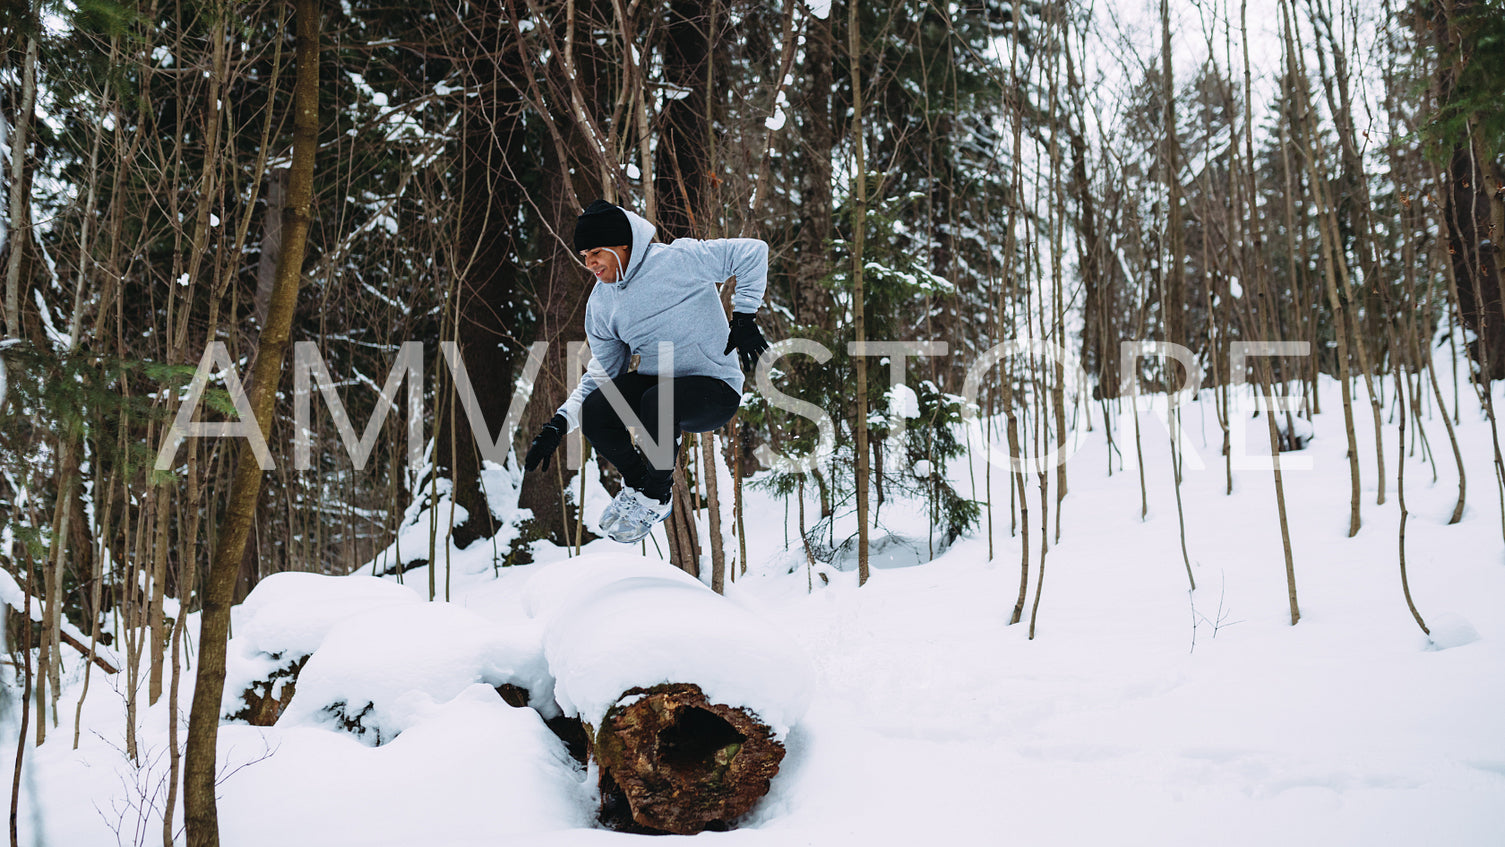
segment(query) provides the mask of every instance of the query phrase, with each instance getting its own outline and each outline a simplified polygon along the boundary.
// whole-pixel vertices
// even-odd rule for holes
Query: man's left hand
[[[769,350],[769,345],[755,323],[754,315],[750,313],[734,313],[731,318],[729,335],[724,354],[730,354],[733,349],[737,349],[742,369],[753,370],[762,354]]]

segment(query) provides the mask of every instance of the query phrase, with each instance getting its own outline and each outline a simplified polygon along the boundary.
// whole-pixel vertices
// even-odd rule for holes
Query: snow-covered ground
[[[1427,423],[1437,474],[1419,452],[1407,458],[1407,553],[1414,601],[1436,636],[1425,638],[1406,608],[1397,567],[1396,428],[1386,426],[1387,503],[1379,507],[1368,406],[1358,407],[1364,528],[1348,539],[1348,473],[1338,390],[1329,382],[1309,450],[1312,467],[1285,475],[1302,620],[1291,627],[1280,535],[1269,472],[1239,471],[1227,496],[1211,403],[1188,405],[1185,424],[1206,468],[1185,473],[1186,540],[1198,589],[1188,594],[1164,430],[1143,415],[1150,515],[1141,521],[1138,474],[1108,464],[1101,420],[1072,461],[1059,541],[1049,548],[1035,638],[1007,622],[1019,590],[1019,537],[1010,537],[1005,476],[995,470],[994,556],[982,529],[924,565],[879,568],[860,590],[853,571],[822,564],[808,574],[782,502],[749,490],[749,572],[728,586],[725,626],[701,616],[707,643],[685,645],[689,670],[789,709],[788,756],[766,800],[734,831],[696,837],[729,844],[1336,845],[1505,845],[1505,556],[1489,432],[1465,383],[1461,432],[1470,499],[1462,523],[1448,526],[1457,480],[1440,417]],[[539,550],[540,564],[493,572],[490,549],[454,553],[450,563],[451,602],[429,604],[424,570],[404,575],[419,603],[365,577],[288,581],[238,618],[231,673],[248,674],[258,652],[315,649],[288,716],[273,729],[227,724],[221,732],[220,824],[225,845],[594,845],[645,839],[593,828],[593,788],[533,710],[507,707],[491,686],[527,677],[546,688],[547,608],[571,601],[572,573],[594,586],[606,556],[636,580],[677,579],[655,551],[598,541],[573,561],[564,550]],[[123,758],[123,698],[96,674],[77,751],[70,746],[76,685],[62,699],[63,726],[29,756],[20,805],[22,844],[85,845],[161,843],[161,820],[143,809],[162,802],[167,720],[163,705],[141,710],[139,767]],[[759,617],[795,646],[777,662],[714,663],[717,646],[744,644]],[[339,698],[368,701],[384,733],[380,747],[336,727],[319,708]],[[884,521],[925,549],[923,522],[891,507]],[[984,490],[986,467],[957,464],[952,475],[962,492]],[[674,659],[661,651],[593,667],[658,667]],[[1038,528],[1031,535],[1030,600],[1034,601],[1041,543]],[[552,645],[574,653],[590,679],[591,644]],[[1262,419],[1248,429],[1251,455],[1266,444]],[[13,762],[15,722],[0,755]],[[602,494],[590,492],[587,513],[599,512]]]

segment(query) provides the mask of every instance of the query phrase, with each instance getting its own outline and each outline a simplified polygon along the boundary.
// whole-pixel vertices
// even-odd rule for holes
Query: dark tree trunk
[[[1496,245],[1505,227],[1505,175],[1477,138],[1467,137],[1453,147],[1447,171],[1443,210],[1451,262],[1456,280],[1460,320],[1475,336],[1468,349],[1485,381],[1505,379],[1505,307],[1502,307],[1499,263]],[[1458,63],[1473,61],[1471,46],[1457,43],[1465,38],[1451,25],[1458,13],[1474,4],[1468,0],[1437,0],[1433,4],[1433,32],[1440,55],[1459,54]],[[1438,64],[1436,91],[1439,103],[1446,103],[1453,97],[1456,66],[1445,59]]]
[[[1456,279],[1461,322],[1476,335],[1469,345],[1470,353],[1487,381],[1505,379],[1505,313],[1502,309],[1500,271],[1495,242],[1501,235],[1492,232],[1494,207],[1505,202],[1494,181],[1487,178],[1476,155],[1466,146],[1455,149],[1449,164],[1444,214],[1450,255]]]
[[[689,574],[698,578],[700,574],[700,542],[685,472],[685,451],[681,449],[673,476],[673,508],[665,524],[668,539],[671,564]]]
[[[1100,397],[1117,398],[1119,381],[1116,340],[1111,331],[1112,278],[1102,273],[1101,246],[1099,237],[1095,199],[1087,171],[1087,145],[1082,127],[1085,123],[1082,101],[1073,95],[1073,119],[1065,119],[1065,127],[1071,150],[1071,172],[1069,188],[1080,209],[1077,230],[1078,250],[1084,293],[1082,343],[1082,360],[1087,372],[1096,375]],[[1068,38],[1065,51],[1068,87],[1075,96],[1078,87],[1073,56]]]
[[[504,165],[523,159],[522,100],[510,79],[521,76],[520,54],[512,40],[514,31],[495,8],[477,7],[478,61],[473,73],[483,94],[466,117],[462,164],[464,204],[460,211],[462,237],[454,252],[457,290],[452,316],[441,336],[455,340],[490,438],[495,438],[503,425],[511,398],[517,351],[515,310],[517,274],[514,228],[520,197],[519,187]],[[462,548],[479,538],[491,538],[498,529],[480,484],[481,453],[447,367],[443,369],[435,416],[435,466],[454,483],[454,502],[468,512],[468,519],[454,529],[454,542]]]
[[[547,243],[533,246],[537,261],[527,273],[519,273],[517,284],[523,299],[531,299],[537,322],[531,337],[548,343],[547,354],[518,432],[526,440],[550,419],[577,384],[578,375],[568,371],[568,344],[584,340],[584,309],[593,285],[572,248],[575,223],[584,203],[604,195],[608,187],[601,184],[603,166],[594,148],[591,133],[571,111],[567,95],[562,95],[553,115],[553,124],[564,129],[564,138],[544,143],[532,155],[541,159],[542,186],[530,190],[530,207],[545,217],[539,229]],[[531,510],[533,518],[519,542],[543,539],[562,545],[575,543],[576,510],[565,488],[570,476],[565,465],[568,438],[546,472],[527,474],[520,491],[520,506]],[[590,23],[612,19],[611,4],[602,0],[588,0],[576,12],[572,79],[566,79],[558,61],[548,64],[551,91],[566,92],[576,85],[588,109],[600,115],[610,114],[611,91],[603,90],[609,75]]]
[[[829,16],[825,18],[811,18],[807,23],[805,59],[806,84],[799,105],[804,121],[800,137],[809,151],[801,167],[799,227],[795,242],[794,293],[792,299],[795,322],[809,326],[825,326],[830,298],[823,284],[830,271],[828,244],[833,237],[832,182],[831,152],[835,143],[831,114],[831,99],[834,88],[833,71],[833,38]]]
[[[693,0],[670,0],[663,58],[665,78],[670,87],[661,111],[661,126],[654,166],[654,185],[660,234],[667,242],[683,236],[706,237],[709,233],[706,217],[709,179],[707,115],[711,5]]]
[[[257,269],[257,286],[253,300],[253,310],[256,328],[264,327],[275,281],[276,269],[282,246],[282,210],[285,200],[287,181],[287,169],[279,168],[266,175],[266,209],[263,220],[263,232]]]
[[[530,274],[524,286],[534,297],[539,319],[535,339],[548,342],[548,351],[531,401],[522,420],[521,430],[528,438],[553,416],[575,385],[577,376],[568,371],[567,345],[584,339],[584,311],[592,286],[567,245],[572,242],[575,222],[580,210],[575,206],[568,176],[568,163],[549,162],[548,170],[551,186],[541,204],[542,210],[553,219],[547,223],[567,241],[550,243],[548,260]],[[544,538],[561,545],[574,543],[574,508],[560,481],[568,482],[568,474],[557,472],[553,463],[547,471],[527,474],[520,492],[520,506],[532,510],[532,524],[524,540]],[[557,467],[566,471],[567,442],[556,455]]]
[[[669,86],[661,112],[661,126],[654,167],[659,231],[662,238],[709,237],[709,193],[710,171],[707,122],[709,57],[711,42],[712,5],[688,0],[670,0],[663,51],[664,73]],[[675,504],[666,524],[672,562],[688,572],[699,573],[699,540],[681,469],[675,469]]]
[[[666,684],[647,689],[633,688],[623,695],[644,695],[627,707],[613,708],[591,736],[591,754],[598,762],[604,816],[609,824],[636,831],[692,834],[708,829],[725,829],[733,820],[747,812],[767,792],[785,754],[784,746],[772,738],[771,730],[740,707],[711,703],[694,684]]]

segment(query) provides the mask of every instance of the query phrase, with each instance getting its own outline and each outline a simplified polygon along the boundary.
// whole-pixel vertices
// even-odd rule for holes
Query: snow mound
[[[533,618],[546,618],[566,606],[614,582],[633,577],[654,577],[675,581],[688,586],[699,587],[703,584],[685,572],[662,561],[614,551],[586,554],[538,568],[529,578],[522,591],[521,603],[525,614]]]
[[[1308,419],[1299,415],[1276,414],[1275,418],[1277,431],[1280,436],[1282,444],[1282,451],[1304,450],[1315,435],[1314,427]]]
[[[264,653],[277,657],[300,658],[315,652],[331,628],[342,619],[377,607],[418,603],[422,600],[408,588],[378,578],[366,576],[330,576],[311,573],[285,572],[263,578],[241,604],[232,609],[232,630],[245,653]]]
[[[544,833],[591,826],[594,796],[561,743],[533,710],[509,707],[489,687],[479,684],[468,687],[392,742],[376,748],[355,743],[347,736],[308,727],[277,726],[274,730],[230,725],[221,729],[221,749],[260,750],[268,733],[278,749],[269,759],[235,771],[225,784],[220,816],[227,846],[264,843],[271,834],[279,847],[370,847],[377,845],[464,845],[534,843]]]
[[[415,593],[399,585],[369,576],[331,576],[302,572],[285,572],[263,578],[242,603],[231,609],[233,638],[228,646],[226,676],[220,714],[236,720],[247,706],[244,694],[254,686],[269,684],[271,696],[281,698],[284,683],[296,677],[300,664],[320,647],[328,632],[341,620],[373,609],[422,603]]]
[[[346,618],[334,626],[298,676],[296,693],[278,724],[339,725],[378,745],[399,735],[478,682],[494,686],[509,683],[529,690],[529,705],[547,714],[557,713],[553,706],[552,680],[543,659],[537,627],[531,622],[504,627],[462,607],[437,602],[387,606]]]
[[[806,711],[813,687],[813,669],[802,649],[770,623],[720,596],[672,566],[632,555],[608,554],[565,560],[548,566],[530,580],[524,607],[544,624],[544,651],[555,678],[555,697],[563,711],[596,727],[627,690],[667,683],[697,684],[711,702],[748,708],[781,740]]]
[[[921,566],[930,562],[933,558],[929,551],[929,542],[923,537],[909,537],[893,533],[872,536],[869,545],[869,566],[875,569],[895,569]],[[843,546],[830,554],[832,566],[844,572],[857,572],[859,565],[857,546],[854,539],[852,543]],[[946,546],[938,541],[936,547],[942,549]]]
[[[1458,614],[1446,612],[1430,616],[1428,620],[1429,635],[1426,640],[1426,649],[1436,651],[1444,650],[1472,643],[1480,639],[1479,633],[1467,619]]]

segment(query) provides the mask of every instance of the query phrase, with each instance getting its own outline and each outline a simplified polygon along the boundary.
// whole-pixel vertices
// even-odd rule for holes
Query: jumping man
[[[740,406],[744,369],[751,369],[769,346],[753,320],[766,288],[768,247],[762,240],[741,238],[706,240],[679,238],[669,244],[652,243],[656,227],[643,217],[600,199],[579,215],[573,244],[597,280],[587,302],[584,322],[592,357],[575,390],[533,440],[525,460],[526,471],[547,467],[564,434],[579,427],[595,449],[620,471],[625,486],[601,516],[601,530],[616,542],[631,543],[642,538],[672,510],[671,480],[681,432],[705,432],[724,426]],[[731,277],[736,279],[729,333],[724,339],[719,328],[725,319],[717,287]],[[626,370],[633,354],[641,357],[637,371]],[[641,448],[633,442],[628,426],[638,427]]]

